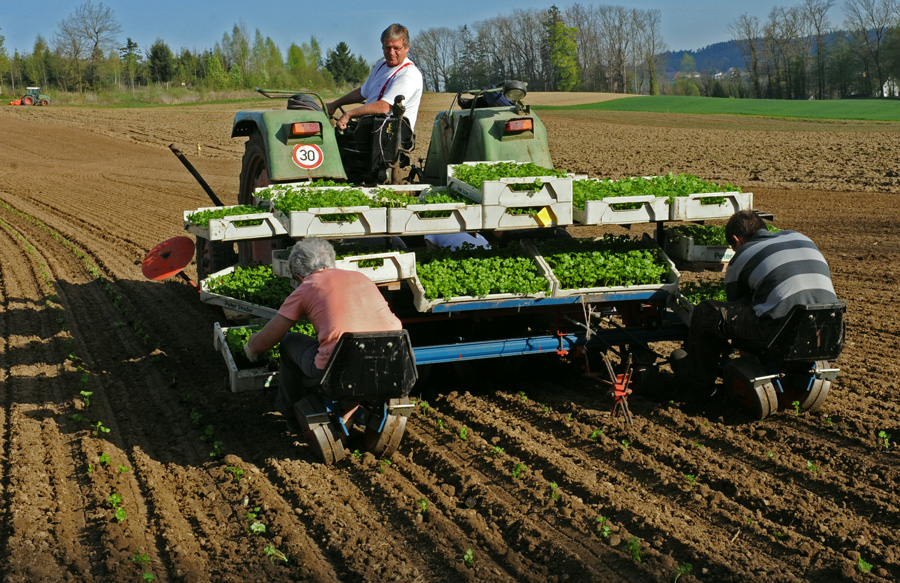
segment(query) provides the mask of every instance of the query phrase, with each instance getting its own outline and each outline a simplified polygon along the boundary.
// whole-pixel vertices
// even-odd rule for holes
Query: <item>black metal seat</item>
[[[776,333],[769,342],[751,342],[739,340],[731,342],[734,348],[755,353],[764,358],[780,362],[835,360],[840,354],[844,345],[845,327],[843,317],[846,310],[846,302],[828,304],[798,305],[793,307]]]
[[[407,330],[381,332],[345,333],[341,336],[327,364],[320,385],[322,394],[336,401],[347,399],[357,401],[392,399],[406,397],[417,380],[415,358]]]

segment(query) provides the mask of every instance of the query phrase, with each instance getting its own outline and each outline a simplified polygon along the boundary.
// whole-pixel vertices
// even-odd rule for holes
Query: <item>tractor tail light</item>
[[[321,124],[318,122],[300,122],[291,124],[291,137],[303,137],[313,135],[321,134]]]
[[[529,131],[533,130],[533,120],[530,118],[525,118],[523,119],[515,119],[511,120],[506,123],[506,132],[514,132]]]

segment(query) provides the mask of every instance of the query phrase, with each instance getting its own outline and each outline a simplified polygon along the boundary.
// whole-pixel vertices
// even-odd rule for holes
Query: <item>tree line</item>
[[[844,28],[836,29],[830,19],[836,0],[803,0],[798,5],[772,8],[766,20],[744,14],[728,24],[732,40],[740,50],[746,68],[728,72],[698,71],[688,53],[674,79],[663,71],[667,48],[661,34],[661,11],[576,3],[566,8],[516,9],[496,17],[455,28],[439,27],[419,31],[411,40],[411,57],[423,72],[426,90],[451,92],[488,87],[512,78],[527,82],[531,91],[589,91],[797,99],[816,98],[876,97],[891,93],[900,74],[900,0],[844,0]],[[39,34],[30,53],[7,53],[0,35],[0,92],[8,85],[15,94],[28,84],[74,92],[117,90],[153,85],[182,85],[204,89],[243,89],[257,86],[320,90],[362,82],[371,65],[341,42],[325,52],[315,37],[283,52],[257,29],[252,35],[239,23],[211,48],[200,52],[183,48],[176,53],[160,38],[149,47],[139,47],[130,37],[121,43],[122,29],[110,7],[88,1],[75,8],[48,40]]]

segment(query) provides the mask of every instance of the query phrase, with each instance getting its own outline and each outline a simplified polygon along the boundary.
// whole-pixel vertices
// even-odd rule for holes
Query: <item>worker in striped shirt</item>
[[[752,343],[767,343],[774,338],[793,306],[832,303],[838,302],[827,262],[813,241],[796,231],[769,232],[764,222],[755,212],[747,210],[734,213],[725,226],[726,239],[735,252],[727,268],[725,280],[727,301],[706,300],[697,305],[692,313],[686,353],[673,354],[673,368],[678,368],[675,362],[689,363],[689,379],[694,389],[711,394],[722,367],[722,361],[731,351],[729,340],[734,339]]]

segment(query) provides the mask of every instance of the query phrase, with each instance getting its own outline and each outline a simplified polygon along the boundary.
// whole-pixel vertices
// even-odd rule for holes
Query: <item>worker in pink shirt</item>
[[[245,351],[251,362],[281,341],[279,386],[276,407],[285,417],[290,428],[295,430],[293,404],[304,396],[304,389],[318,385],[335,345],[344,332],[396,331],[402,329],[402,324],[392,312],[377,286],[367,277],[359,272],[335,269],[335,250],[326,239],[306,238],[295,244],[288,258],[290,272],[301,283],[283,303],[276,316],[257,333],[251,335],[245,345]],[[288,331],[300,319],[307,319],[316,330],[317,338]]]

